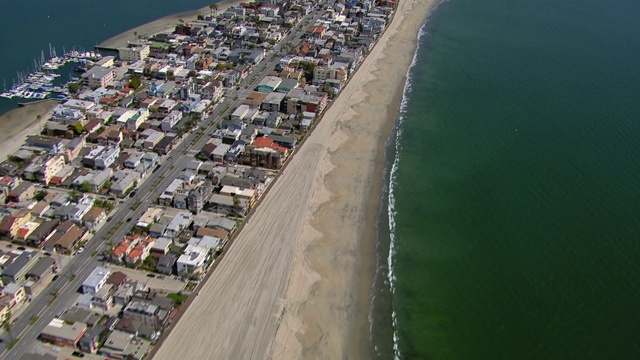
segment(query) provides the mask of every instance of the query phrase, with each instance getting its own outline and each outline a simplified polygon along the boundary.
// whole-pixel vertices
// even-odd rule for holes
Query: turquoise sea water
[[[389,318],[392,308],[395,313],[398,356],[405,359],[640,359],[640,158],[640,27],[637,20],[640,2],[628,0],[519,0],[452,0],[442,3],[425,26],[406,98],[407,103],[389,150],[389,167],[396,162],[391,181],[393,294],[390,303],[378,305],[377,314]],[[390,358],[393,331],[377,323],[378,336],[379,358]],[[388,243],[386,229],[381,226],[382,243]]]
[[[55,47],[57,54],[61,56],[63,47],[68,51],[74,47],[90,50],[99,43],[122,32],[161,17],[180,12],[204,7],[212,1],[204,0],[183,0],[179,1],[163,0],[140,0],[134,1],[120,0],[98,1],[62,0],[57,1],[13,0],[2,0],[0,8],[0,23],[3,29],[0,33],[0,92],[4,91],[4,83],[9,88],[17,77],[16,72],[34,68],[33,58],[39,59],[43,50],[46,58],[49,58],[49,44]],[[15,108],[18,101],[0,98],[0,114]],[[70,68],[60,75],[69,77]]]

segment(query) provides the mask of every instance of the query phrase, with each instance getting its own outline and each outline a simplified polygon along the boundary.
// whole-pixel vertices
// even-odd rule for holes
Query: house
[[[159,273],[164,274],[170,275],[170,274],[174,273],[174,267],[177,261],[177,257],[175,255],[171,254],[167,254],[160,257],[157,264],[156,269]]]
[[[282,79],[278,77],[274,76],[265,76],[260,82],[255,89],[255,90],[259,92],[270,93],[276,91],[276,90],[281,83]]]
[[[69,324],[58,318],[54,318],[45,328],[40,334],[39,338],[44,341],[53,343],[60,346],[69,346],[76,348],[80,340],[87,330],[87,325],[83,323],[77,322]]]
[[[193,216],[190,212],[186,211],[179,211],[174,217],[168,225],[165,231],[164,236],[171,238],[176,238],[186,229],[190,226],[193,220]]]
[[[17,234],[13,239],[14,242],[21,244],[26,244],[27,237],[39,226],[39,222],[34,222],[30,221],[26,223],[23,226],[18,229]]]
[[[94,295],[105,285],[111,273],[110,269],[103,267],[96,267],[86,279],[82,285],[82,290],[83,294],[87,294]]]
[[[261,110],[280,112],[283,107],[285,97],[288,95],[286,94],[275,92],[271,92],[264,100],[261,105]]]
[[[236,222],[230,219],[223,217],[216,216],[216,217],[211,218],[208,222],[206,226],[208,228],[217,229],[221,229],[225,230],[227,235],[234,230],[236,226]],[[226,236],[223,236],[221,238],[225,240]]]
[[[255,166],[265,168],[274,169],[278,169],[282,167],[289,153],[288,149],[277,144],[271,139],[264,137],[260,137],[255,139],[251,145],[246,147],[243,153],[238,159],[238,163],[245,165]]]
[[[223,245],[222,239],[212,236],[204,236],[200,237],[193,237],[189,240],[187,244],[201,247],[206,249],[210,251],[214,251],[222,247]]]
[[[125,172],[119,172],[121,176],[117,179],[113,185],[111,186],[110,191],[113,195],[119,197],[124,197],[130,190],[134,189],[140,176],[139,173],[129,170]]]
[[[113,164],[120,154],[120,148],[117,146],[103,147],[105,146],[98,146],[93,149],[86,155],[82,158],[82,164],[90,168],[105,169]]]
[[[184,249],[184,253],[178,258],[177,263],[177,268],[178,274],[184,275],[191,274],[196,274],[202,272],[205,263],[208,257],[208,249],[198,246],[186,245],[188,246]]]
[[[161,306],[155,305],[152,301],[137,299],[135,296],[124,309],[122,318],[127,317],[140,321],[142,325],[150,328],[154,331],[163,329],[165,324],[168,319],[169,311],[160,307]]]
[[[214,211],[221,214],[241,216],[246,214],[248,202],[244,199],[239,199],[229,196],[222,195],[218,194],[213,194],[209,201],[210,211]]]
[[[111,254],[111,261],[118,263],[124,262],[125,257],[128,253],[134,249],[138,242],[138,238],[133,236],[127,236],[124,240],[119,243],[112,249]]]
[[[105,220],[106,216],[104,209],[95,206],[90,208],[88,212],[82,217],[82,221],[85,227],[93,230],[97,228],[97,226]]]
[[[125,359],[138,360],[144,358],[151,344],[149,341],[138,338],[133,334],[118,330],[114,330],[109,336],[100,350],[100,354],[116,359]]]
[[[160,127],[161,130],[165,132],[171,131],[175,126],[182,118],[183,117],[183,113],[177,110],[173,110],[167,114],[162,121]]]
[[[165,237],[160,237],[155,240],[151,247],[149,251],[149,255],[153,257],[158,259],[163,256],[168,254],[173,246],[173,239]]]
[[[33,251],[25,251],[14,259],[12,263],[4,269],[1,276],[4,284],[14,283],[22,285],[26,280],[26,276],[29,271],[36,264],[38,260],[37,252]]]
[[[67,222],[60,225],[54,235],[45,243],[43,248],[47,251],[59,251],[66,254],[70,254],[83,239],[88,235],[87,231],[73,224],[66,226]],[[53,249],[49,246],[52,245],[47,243],[52,240],[56,241]]]
[[[34,197],[38,190],[32,182],[27,181],[23,181],[14,188],[9,191],[7,198],[7,202],[14,202],[18,203],[26,200],[30,200]]]
[[[175,137],[171,136],[166,136],[160,140],[156,146],[154,146],[153,151],[154,151],[159,154],[164,155],[168,154],[171,150],[172,149]]]
[[[12,282],[6,285],[2,291],[2,301],[9,306],[10,310],[11,309],[24,303],[27,298],[26,293],[23,286]]]
[[[167,187],[159,198],[159,205],[164,206],[171,206],[173,201],[174,196],[178,193],[179,190],[183,188],[184,182],[178,179],[174,179]]]
[[[32,135],[27,137],[25,144],[26,146],[38,149],[49,152],[51,154],[57,154],[63,152],[65,147],[64,143],[62,139],[50,137],[45,137],[38,135]]]
[[[211,182],[207,180],[202,183],[198,186],[190,191],[187,198],[187,208],[194,213],[199,213],[203,209],[205,204],[211,196],[213,192],[213,186]]]
[[[296,138],[291,137],[269,134],[268,137],[269,138],[274,142],[279,145],[288,149],[294,149],[297,142]]]
[[[27,237],[26,242],[28,245],[39,248],[55,231],[60,222],[54,219],[52,220],[46,220],[43,222]]]
[[[142,262],[145,258],[149,256],[149,254],[151,247],[155,241],[152,237],[148,237],[143,239],[140,239],[133,249],[125,256],[125,263],[132,265],[136,265]]]
[[[12,239],[18,236],[18,231],[27,223],[31,221],[32,217],[30,211],[27,209],[20,209],[10,214],[4,216],[0,222],[0,233],[3,237],[8,239]]]
[[[54,259],[50,257],[40,257],[32,268],[26,272],[26,278],[36,282],[49,277],[53,274],[56,264]]]
[[[230,119],[233,120],[242,120],[249,110],[250,109],[248,105],[243,104],[238,107],[231,115]]]
[[[99,345],[103,339],[102,334],[106,328],[105,326],[98,324],[87,330],[80,340],[78,344],[79,349],[85,352],[94,354],[98,351]]]
[[[14,177],[9,175],[4,175],[0,180],[0,192],[2,203],[4,203],[4,201],[12,189],[22,182],[22,179],[18,177]]]
[[[319,114],[326,108],[328,101],[328,94],[323,92],[311,91],[299,88],[294,88],[286,94],[284,110],[288,114],[298,114],[307,111]]]
[[[113,306],[113,294],[115,290],[115,286],[107,283],[96,292],[92,299],[92,307],[97,308],[107,311]]]
[[[154,148],[164,137],[166,135],[162,132],[152,130],[148,136],[144,139],[143,143],[143,147],[146,149],[150,150]],[[165,122],[163,121],[164,122],[160,125],[165,124]],[[135,165],[134,167],[131,168],[135,168]]]
[[[138,289],[139,284],[135,281],[126,281],[119,286],[113,296],[114,304],[125,306],[130,301],[134,294]]]

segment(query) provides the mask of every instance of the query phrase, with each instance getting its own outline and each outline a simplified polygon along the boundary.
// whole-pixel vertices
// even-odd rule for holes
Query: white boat
[[[13,94],[9,92],[5,92],[0,94],[0,97],[10,99],[14,97],[14,94]]]

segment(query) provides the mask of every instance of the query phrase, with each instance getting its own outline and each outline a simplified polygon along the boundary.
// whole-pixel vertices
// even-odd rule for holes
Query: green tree
[[[68,91],[69,90],[72,94],[76,94],[78,92],[80,85],[79,83],[71,82],[67,84]]]
[[[91,184],[87,181],[83,181],[81,185],[81,188],[83,192],[90,192],[92,189]]]
[[[79,135],[83,133],[84,132],[84,128],[82,124],[81,123],[77,123],[73,126],[73,130],[76,135]]]
[[[35,194],[34,199],[34,200],[39,201],[43,200],[46,196],[48,193],[46,191],[42,190]]]
[[[136,76],[135,76],[130,79],[129,86],[135,90],[139,89],[142,83],[140,78]]]
[[[75,190],[70,191],[69,193],[69,197],[73,202],[77,202],[80,198],[82,195],[79,191],[74,189]]]

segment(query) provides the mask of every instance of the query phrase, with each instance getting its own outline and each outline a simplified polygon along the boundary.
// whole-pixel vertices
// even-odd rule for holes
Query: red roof
[[[8,175],[6,175],[0,179],[0,184],[4,185],[8,185],[9,184],[13,181],[13,177]]]
[[[113,255],[118,256],[118,257],[123,255],[126,254],[127,251],[130,245],[130,242],[126,241],[122,241],[124,242],[120,242],[113,250]]]
[[[20,228],[17,233],[17,237],[20,238],[24,239],[29,234],[29,230],[31,229],[25,228]]]
[[[266,147],[275,149],[279,151],[284,154],[287,150],[286,148],[282,147],[277,144],[271,139],[264,137],[260,137],[256,139],[255,139],[252,145],[255,147]]]
[[[135,245],[137,246],[126,255],[126,256],[131,259],[137,259],[141,257],[144,251],[144,247],[146,247],[142,244],[138,244],[140,245]]]
[[[48,182],[51,184],[55,184],[53,185],[61,183],[63,180],[63,178],[61,177],[55,176]]]

